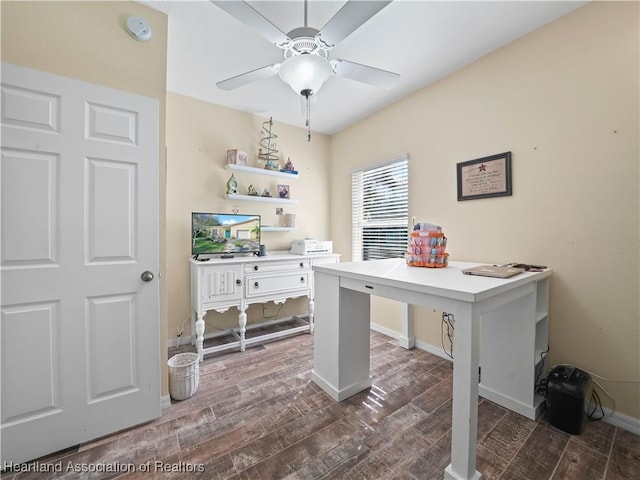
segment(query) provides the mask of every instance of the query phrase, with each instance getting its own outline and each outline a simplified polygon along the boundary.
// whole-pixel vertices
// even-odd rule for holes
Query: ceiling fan
[[[307,0],[304,3],[304,25],[285,33],[245,1],[210,0],[211,2],[258,33],[283,51],[283,61],[256,69],[215,83],[220,89],[231,90],[255,81],[277,75],[298,94],[307,99],[307,126],[309,130],[309,100],[332,75],[344,77],[381,88],[391,88],[400,78],[399,74],[341,59],[330,59],[328,52],[391,2],[382,0],[366,1],[348,0],[320,31],[307,25]]]

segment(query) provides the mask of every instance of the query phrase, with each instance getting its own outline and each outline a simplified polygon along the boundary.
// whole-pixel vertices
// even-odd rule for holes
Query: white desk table
[[[444,472],[444,478],[454,480],[477,480],[482,478],[476,467],[480,318],[490,319],[523,311],[534,325],[540,316],[540,309],[548,309],[548,283],[545,279],[551,275],[551,270],[535,273],[526,272],[507,279],[500,279],[463,275],[461,269],[480,264],[461,262],[450,262],[449,267],[434,269],[407,266],[403,258],[344,263],[314,267],[316,307],[314,342],[314,360],[313,381],[337,401],[341,401],[371,386],[370,363],[370,295],[376,295],[415,305],[424,306],[453,314],[455,319],[455,338],[452,413],[452,439],[451,462]]]

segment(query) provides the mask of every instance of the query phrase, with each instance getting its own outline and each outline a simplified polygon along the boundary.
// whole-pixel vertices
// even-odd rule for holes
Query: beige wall
[[[22,2],[2,1],[0,5],[1,19],[1,61],[32,68],[154,98],[159,101],[160,199],[160,256],[161,270],[165,270],[165,261],[164,168],[167,29],[167,18],[165,14],[133,2]],[[129,36],[125,29],[126,19],[131,15],[143,16],[150,23],[154,37],[147,42],[138,42]],[[166,285],[161,281],[161,346],[166,345]],[[168,395],[167,366],[163,360],[162,395]]]
[[[299,200],[298,204],[284,205],[246,201],[232,201],[223,198],[231,172],[225,169],[227,150],[236,148],[248,153],[250,166],[255,166],[262,125],[268,119],[169,92],[167,96],[167,155],[168,169],[167,180],[167,262],[169,338],[173,339],[182,331],[186,336],[190,335],[190,299],[189,260],[191,249],[191,213],[195,211],[206,212],[231,212],[235,204],[241,213],[261,214],[263,225],[279,225],[275,207],[283,207],[285,213],[296,214],[297,232],[262,232],[261,240],[268,251],[288,250],[291,239],[307,237],[325,239],[329,237],[329,173],[328,166],[329,138],[315,133],[309,143],[304,129],[274,122],[272,131],[278,136],[277,143],[281,160],[290,158],[299,173],[299,178],[288,180],[291,198]],[[288,302],[281,308],[272,304],[251,306],[247,312],[249,323],[272,317],[278,312],[282,315],[306,312],[306,301],[300,299]],[[234,173],[239,185],[239,193],[246,194],[248,186],[252,184],[260,191],[269,186],[274,195],[278,183],[285,183],[285,179],[252,174]],[[207,333],[237,325],[238,311],[233,309],[223,314],[211,312],[205,317]]]
[[[410,216],[443,225],[452,259],[502,263],[512,261],[545,264],[552,267],[550,317],[550,363],[571,363],[610,378],[640,379],[639,242],[639,4],[622,3],[593,3],[488,56],[466,68],[343,131],[332,137],[331,226],[335,248],[345,256],[350,254],[350,213],[342,207],[350,202],[349,169],[406,152],[410,154]],[[456,190],[456,163],[505,151],[513,152],[513,196],[458,202]],[[598,380],[616,399],[618,412],[640,419],[640,384]],[[426,309],[415,309],[416,339],[440,346],[440,315]],[[388,324],[387,315],[376,317],[375,322],[397,330],[398,322]],[[611,408],[611,400],[604,398],[605,406]]]
[[[264,241],[270,250],[285,248],[293,237],[333,238],[336,251],[350,259],[350,238],[350,169],[408,151],[411,156],[410,210],[420,220],[436,222],[444,226],[453,260],[545,262],[554,269],[551,286],[550,345],[552,363],[569,362],[612,378],[640,378],[639,250],[638,87],[638,3],[591,4],[330,138],[316,134],[308,144],[302,129],[275,123],[283,157],[290,156],[302,175],[292,185],[292,194],[301,204],[284,209],[297,214],[298,234],[265,233]],[[231,210],[231,202],[221,199],[228,174],[223,168],[225,150],[236,147],[255,155],[262,118],[172,94],[165,99],[167,20],[164,14],[132,2],[2,2],[2,60],[156,98],[160,100],[160,146],[167,145],[166,212],[164,167],[161,180],[162,345],[175,336],[189,313],[189,217],[191,210]],[[456,202],[455,163],[508,150],[513,152],[513,197]],[[638,384],[601,382],[616,397],[618,411],[640,419],[640,388]],[[414,312],[417,340],[440,346],[439,315],[423,308]],[[124,21],[131,14],[146,16],[155,34],[149,43],[134,42],[124,31]],[[399,330],[398,307],[375,303],[376,323]],[[261,213],[266,221],[275,223],[275,205],[237,203],[241,211]],[[234,314],[207,317],[208,330],[235,320]],[[239,177],[242,189],[250,182],[266,187],[264,177]],[[248,312],[253,320],[274,314],[270,307]],[[167,395],[166,365],[163,361],[163,394]],[[303,304],[292,302],[291,311],[299,311]],[[165,140],[165,105],[168,132]]]

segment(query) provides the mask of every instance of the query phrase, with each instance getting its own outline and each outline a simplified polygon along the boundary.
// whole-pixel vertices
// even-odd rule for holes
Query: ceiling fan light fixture
[[[303,53],[289,58],[284,61],[280,67],[279,72],[280,78],[292,88],[296,94],[303,95],[302,91],[309,90],[313,93],[318,91],[323,84],[332,74],[332,67],[328,60],[319,56],[313,54]]]

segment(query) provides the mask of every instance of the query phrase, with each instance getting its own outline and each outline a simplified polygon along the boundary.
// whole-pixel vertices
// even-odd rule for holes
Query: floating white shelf
[[[237,194],[227,194],[224,198],[232,200],[249,201],[270,203],[293,204],[299,203],[299,201],[294,199],[290,199],[275,197],[268,197],[256,196]]]
[[[229,170],[247,173],[251,173],[263,175],[279,177],[293,179],[297,179],[300,175],[291,173],[276,171],[254,167],[246,166],[244,165],[228,164],[224,167]]]
[[[296,227],[290,227],[270,226],[261,226],[261,231],[272,232],[284,232],[295,231],[299,229]]]

